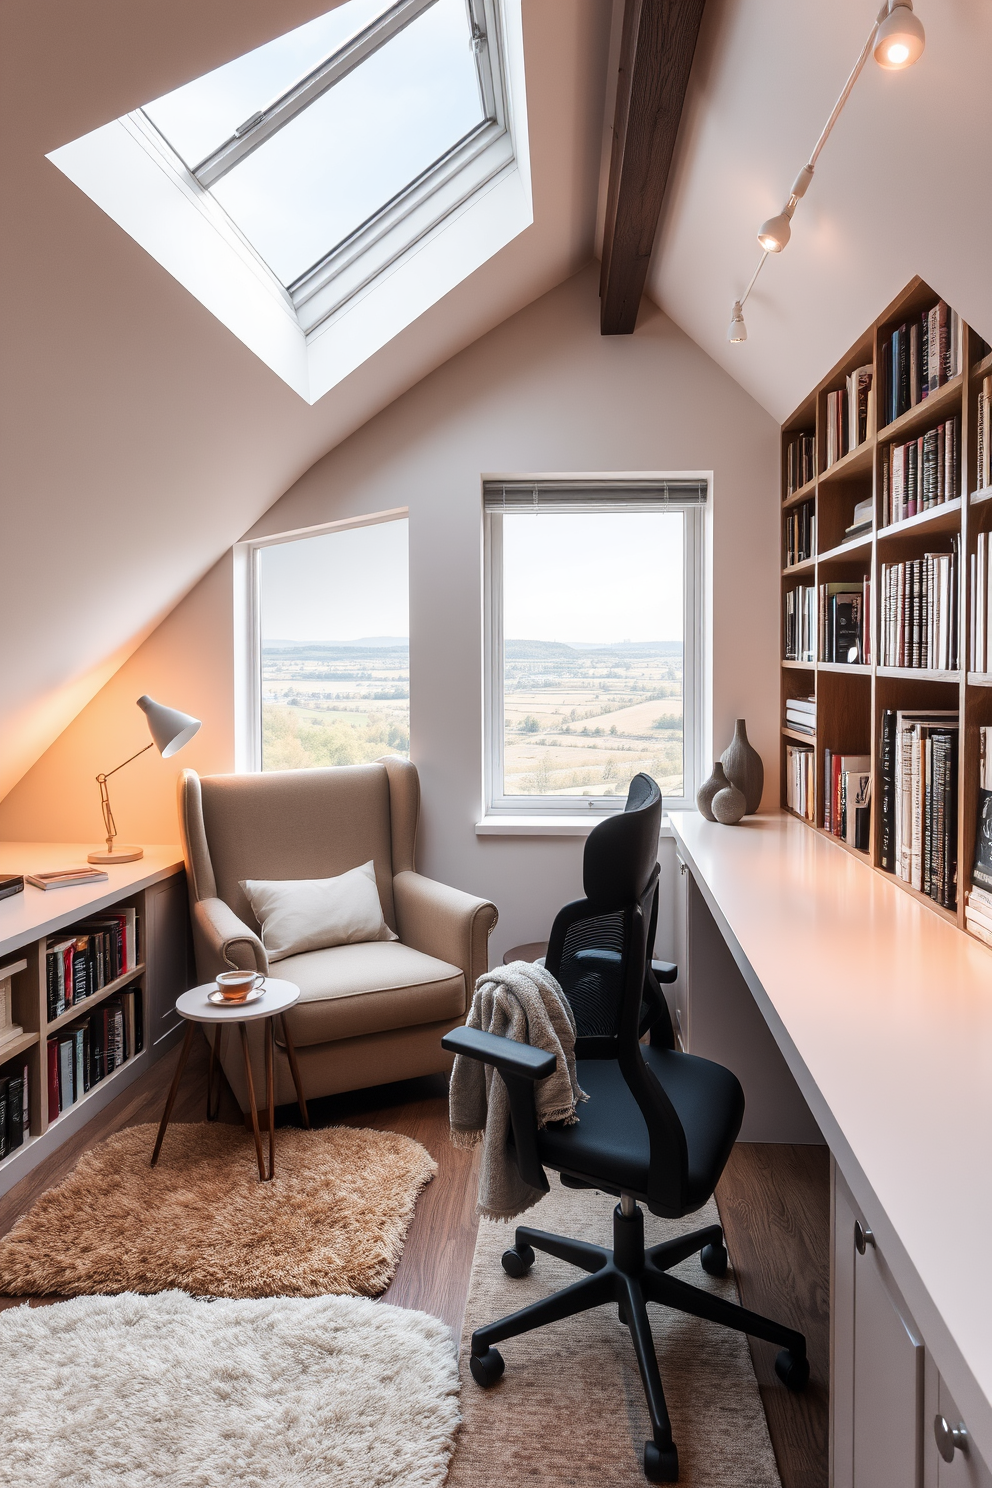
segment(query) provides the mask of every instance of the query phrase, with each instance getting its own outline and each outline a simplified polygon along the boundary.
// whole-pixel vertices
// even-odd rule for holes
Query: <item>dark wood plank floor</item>
[[[807,1394],[794,1397],[779,1386],[773,1370],[774,1348],[752,1342],[752,1355],[784,1488],[825,1488],[827,1481],[828,1281],[829,1196],[826,1149],[739,1144],[716,1193],[743,1304],[806,1332],[813,1376]],[[452,1147],[448,1139],[446,1085],[441,1076],[310,1102],[314,1125],[341,1123],[399,1131],[422,1142],[439,1164],[439,1174],[421,1195],[397,1272],[383,1300],[432,1312],[460,1332],[475,1241],[475,1153]],[[122,1127],[158,1121],[178,1055],[174,1052],[161,1060],[0,1200],[0,1235],[4,1234],[44,1190],[65,1177],[83,1152]],[[172,1117],[174,1121],[203,1120],[207,1046],[196,1040]],[[241,1118],[231,1093],[225,1088],[220,1119],[237,1123]],[[279,1113],[287,1125],[294,1122],[293,1107]],[[0,1307],[19,1304],[23,1299],[0,1298]]]

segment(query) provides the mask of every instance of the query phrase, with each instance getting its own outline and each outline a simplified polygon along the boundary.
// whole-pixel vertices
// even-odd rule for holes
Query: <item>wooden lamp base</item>
[[[94,864],[110,864],[134,861],[143,857],[143,848],[139,846],[120,845],[111,850],[96,850],[87,854],[87,862]]]

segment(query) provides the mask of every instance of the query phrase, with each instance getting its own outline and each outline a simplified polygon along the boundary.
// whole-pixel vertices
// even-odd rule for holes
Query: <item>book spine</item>
[[[895,714],[894,710],[884,710],[882,718],[880,761],[881,789],[880,816],[880,864],[885,871],[892,872],[895,866],[894,849],[894,758]]]

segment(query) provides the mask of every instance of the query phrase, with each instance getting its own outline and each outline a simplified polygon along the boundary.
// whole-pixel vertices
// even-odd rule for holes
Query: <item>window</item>
[[[522,197],[514,143],[523,120],[510,118],[503,6],[516,16],[519,0],[348,0],[334,10],[52,153],[50,158],[266,361],[311,402],[530,223],[529,182]],[[377,285],[383,302],[342,327],[338,345],[318,342]],[[425,261],[421,254],[444,228],[455,235]],[[410,283],[385,286],[403,263]],[[481,199],[501,184],[510,190],[483,207]],[[461,221],[472,204],[480,208],[470,222]]]
[[[253,548],[255,635],[254,657],[255,733],[254,765],[266,771],[368,762],[388,753],[409,754],[408,523],[404,517],[375,523],[339,528],[315,535],[260,544]]]
[[[667,805],[681,805],[694,799],[700,724],[700,649],[702,515],[707,489],[706,479],[673,479],[623,483],[486,481],[484,488],[487,564],[487,800],[490,813],[575,813],[576,809],[618,810],[634,774],[644,770],[658,780]]]

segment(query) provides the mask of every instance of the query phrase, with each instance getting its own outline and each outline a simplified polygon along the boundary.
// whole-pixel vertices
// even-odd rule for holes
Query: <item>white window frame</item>
[[[267,548],[352,529],[374,526],[409,518],[409,508],[402,507],[297,529],[241,542],[234,546],[235,711],[235,770],[240,773],[259,773],[262,769],[261,668],[262,662],[261,613],[261,551]]]
[[[639,473],[635,476],[582,475],[530,476],[485,476],[484,484],[503,482],[509,487],[532,486],[537,491],[558,486],[588,491],[590,512],[605,510],[593,493],[612,487],[651,486],[706,481],[706,503],[673,500],[646,509],[681,511],[684,517],[683,590],[683,795],[663,798],[665,810],[694,809],[697,784],[702,780],[705,705],[704,648],[706,515],[712,484],[712,472]],[[503,794],[504,714],[504,661],[502,512],[484,509],[484,807],[486,819],[531,817],[550,818],[607,816],[624,810],[622,797],[569,797]],[[582,509],[581,502],[566,507],[571,512]]]

